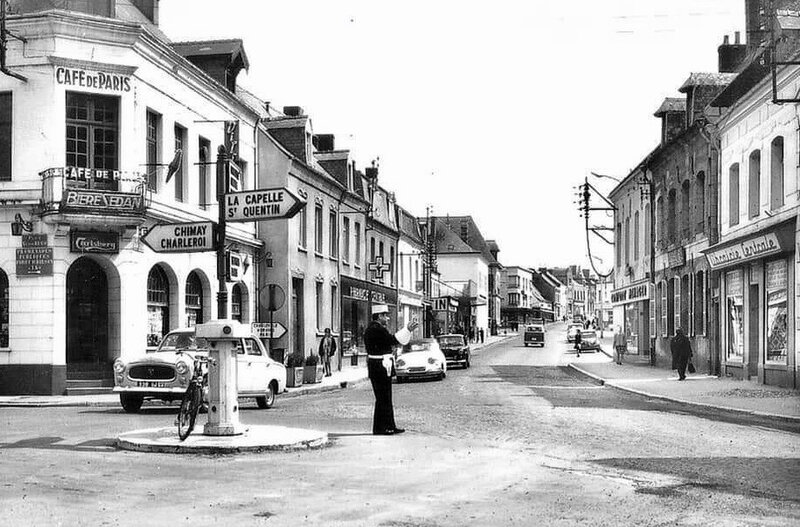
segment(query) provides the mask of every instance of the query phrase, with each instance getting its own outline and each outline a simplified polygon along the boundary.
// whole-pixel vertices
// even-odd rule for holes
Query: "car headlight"
[[[120,359],[116,359],[113,366],[114,371],[118,374],[121,374],[125,369],[125,363]]]
[[[402,359],[398,359],[396,362],[396,366],[399,367],[404,367],[405,365],[405,361]]]
[[[176,369],[179,374],[181,375],[185,375],[189,371],[189,367],[187,363],[183,361],[178,361],[176,365]]]

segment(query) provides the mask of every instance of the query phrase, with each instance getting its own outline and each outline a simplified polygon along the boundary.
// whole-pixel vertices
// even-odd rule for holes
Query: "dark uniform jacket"
[[[367,327],[364,333],[364,343],[368,355],[384,355],[391,354],[393,350],[393,346],[400,344],[393,334],[388,331],[383,325],[376,321],[372,321]]]

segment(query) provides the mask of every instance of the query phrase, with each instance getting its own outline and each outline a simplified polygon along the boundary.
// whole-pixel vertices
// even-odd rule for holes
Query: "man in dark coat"
[[[676,331],[675,336],[671,339],[670,346],[672,357],[672,369],[676,369],[678,372],[680,381],[685,380],[686,376],[685,374],[687,366],[692,355],[692,351],[690,341],[684,334],[682,328],[677,328]]]
[[[336,340],[332,337],[330,328],[326,328],[324,331],[324,335],[320,342],[318,353],[323,362],[325,376],[332,376],[331,365],[331,358],[336,354],[337,348]]]
[[[402,433],[404,429],[397,427],[394,418],[392,398],[392,386],[393,346],[400,344],[405,345],[410,341],[411,333],[420,324],[414,319],[405,327],[393,335],[386,328],[389,319],[388,306],[381,304],[377,304],[372,306],[372,321],[364,331],[364,342],[368,357],[368,374],[376,400],[373,419],[373,435],[390,435]]]

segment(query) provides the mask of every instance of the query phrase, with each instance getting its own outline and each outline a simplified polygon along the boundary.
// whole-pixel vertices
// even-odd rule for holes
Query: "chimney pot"
[[[286,116],[295,117],[299,117],[304,115],[302,107],[298,106],[283,106],[283,112]]]
[[[738,45],[739,43],[740,45],[740,31],[735,31],[734,43]]]
[[[724,35],[723,41],[723,45],[729,45],[729,37],[728,35]]]

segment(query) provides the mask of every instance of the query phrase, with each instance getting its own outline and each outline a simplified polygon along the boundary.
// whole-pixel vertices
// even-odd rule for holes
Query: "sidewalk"
[[[85,406],[106,407],[120,407],[119,396],[115,393],[106,394],[71,396],[24,395],[16,396],[0,396],[0,407],[81,407]],[[288,397],[294,397],[319,392],[340,389],[355,386],[367,380],[367,370],[366,366],[353,367],[347,366],[340,371],[333,372],[331,377],[323,377],[322,382],[313,384],[304,384],[298,387],[287,388],[285,392],[277,395],[277,400]],[[487,336],[483,344],[471,344],[471,350],[475,352],[497,342],[516,337],[517,333],[510,332],[506,335]],[[146,401],[143,407],[161,406],[165,404],[160,401]],[[176,401],[170,405],[177,405]]]
[[[699,373],[687,375],[686,381],[680,382],[675,371],[650,366],[648,356],[626,355],[621,366],[613,363],[611,338],[603,338],[602,352],[609,356],[608,360],[588,362],[571,362],[570,367],[610,387],[645,396],[689,405],[754,415],[800,424],[800,391],[759,384],[753,381],[745,381]]]

